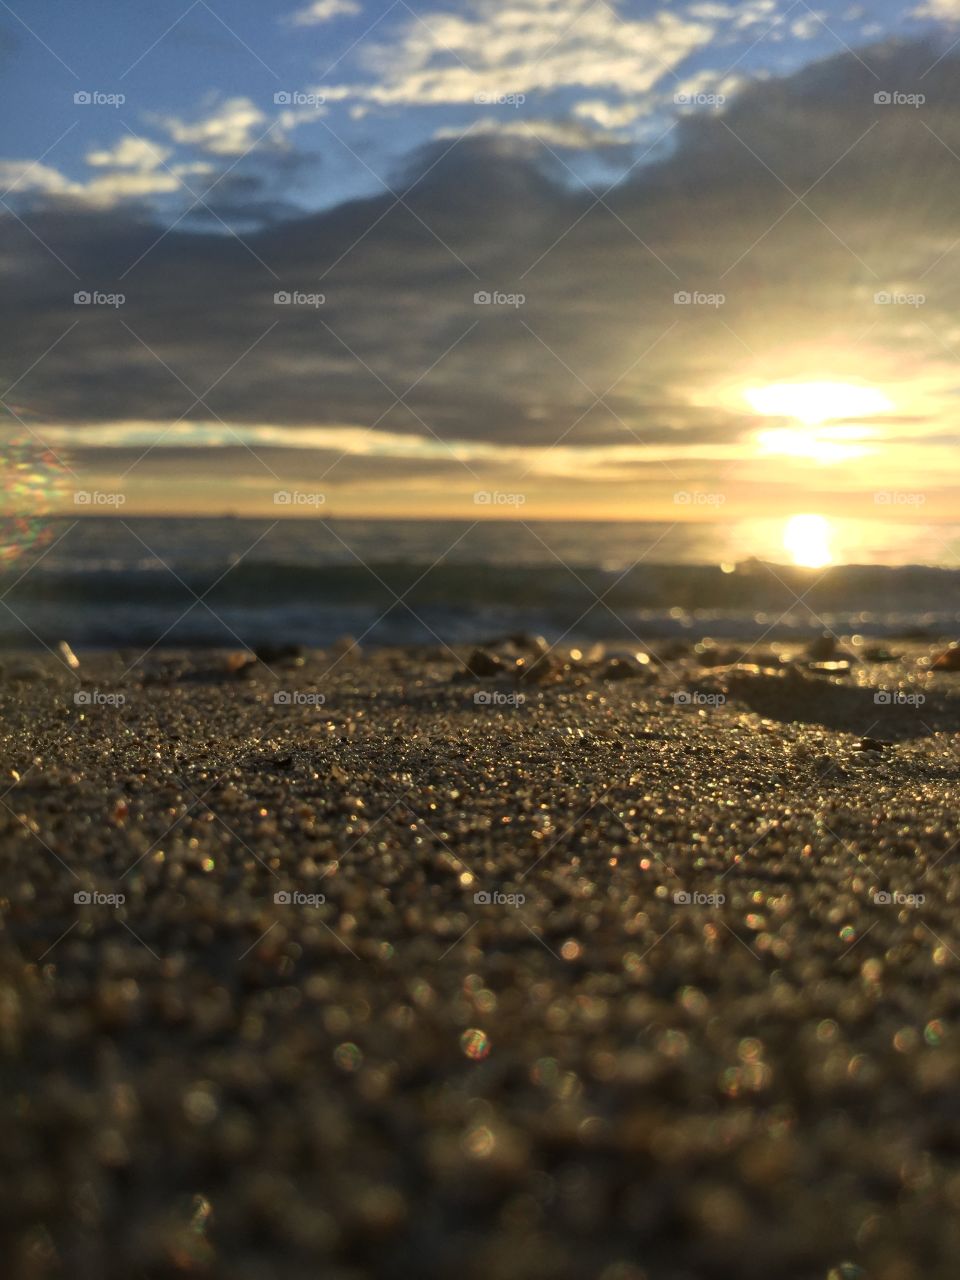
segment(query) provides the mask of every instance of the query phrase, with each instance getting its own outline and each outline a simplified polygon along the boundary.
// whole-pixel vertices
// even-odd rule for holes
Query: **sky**
[[[81,492],[91,508],[139,512],[555,518],[760,518],[787,512],[942,521],[957,517],[960,362],[960,0],[857,4],[772,0],[656,4],[579,0],[257,3],[253,1],[0,3],[0,254],[4,279],[0,369],[4,440],[31,452],[33,485],[73,509]]]

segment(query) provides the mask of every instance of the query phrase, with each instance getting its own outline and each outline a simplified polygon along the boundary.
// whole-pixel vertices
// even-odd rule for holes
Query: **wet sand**
[[[600,653],[556,662],[531,645],[288,656],[244,666],[220,653],[131,655],[85,656],[74,674],[50,656],[4,655],[0,687],[3,795],[0,811],[0,1044],[4,1065],[0,1199],[7,1274],[18,1280],[126,1280],[187,1274],[275,1280],[500,1280],[953,1280],[960,1255],[960,674],[930,672],[932,643],[890,644],[898,656],[818,668],[768,644],[734,667],[724,646],[664,650],[661,662]]]

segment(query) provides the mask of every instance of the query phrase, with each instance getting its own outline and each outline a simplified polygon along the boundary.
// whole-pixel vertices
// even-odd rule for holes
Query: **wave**
[[[209,555],[203,564],[180,555],[164,563],[154,559],[122,560],[109,556],[42,562],[19,580],[13,569],[0,576],[0,592],[11,589],[7,601],[13,612],[0,619],[0,644],[21,646],[63,638],[86,648],[136,644],[220,645],[255,644],[269,638],[323,646],[345,633],[364,634],[371,643],[459,642],[513,630],[536,630],[551,639],[639,638],[698,633],[747,638],[804,636],[825,629],[879,636],[902,634],[956,635],[960,622],[960,570],[922,566],[843,565],[820,572],[750,560],[730,572],[715,565],[644,563],[624,571],[596,565],[458,563],[383,558],[366,564],[315,564]]]

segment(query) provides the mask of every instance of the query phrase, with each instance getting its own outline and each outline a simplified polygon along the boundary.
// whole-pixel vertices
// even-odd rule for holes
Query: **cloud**
[[[167,160],[171,154],[170,148],[149,142],[142,138],[126,135],[112,148],[88,152],[86,158],[88,164],[95,167],[134,168],[142,171],[155,169]]]
[[[157,122],[175,143],[197,147],[206,154],[220,156],[235,156],[247,152],[264,132],[267,119],[262,110],[248,98],[237,97],[225,101],[207,116],[197,121],[188,123],[174,116],[160,117]]]
[[[643,108],[637,103],[626,102],[614,104],[601,99],[592,99],[577,102],[573,108],[573,114],[582,119],[591,121],[605,129],[615,129],[633,123],[642,112]]]
[[[0,219],[0,252],[9,276],[0,339],[14,392],[42,426],[122,446],[131,422],[160,434],[182,418],[194,442],[230,441],[229,430],[262,432],[256,447],[337,449],[354,440],[356,465],[385,451],[434,468],[436,459],[464,457],[471,466],[614,478],[646,465],[688,472],[700,458],[736,466],[758,486],[788,468],[810,486],[820,483],[816,460],[759,458],[750,441],[761,425],[743,401],[744,388],[781,381],[865,379],[883,388],[897,408],[892,420],[866,423],[868,449],[888,440],[889,465],[910,476],[951,465],[942,438],[960,380],[950,347],[960,342],[960,254],[954,216],[960,193],[960,56],[953,52],[924,77],[925,111],[874,104],[877,83],[912,91],[934,59],[927,45],[896,45],[830,58],[792,76],[745,87],[723,111],[683,115],[667,140],[599,201],[540,147],[501,133],[433,144],[411,157],[398,187],[403,203],[386,193],[265,226],[237,239],[180,224],[167,232],[140,209],[63,207],[57,175],[34,174],[36,203],[24,212],[30,232],[10,217]],[[126,294],[123,310],[72,304],[79,287]],[[927,295],[922,307],[875,304],[874,294],[894,287]],[[241,204],[271,198],[271,186],[229,187],[223,194]],[[323,303],[275,304],[277,290],[324,295]],[[716,306],[674,300],[682,293],[724,296]],[[851,485],[876,484],[876,470],[849,474]],[[501,295],[501,301],[475,303],[478,291]],[[131,166],[106,177],[144,176]]]
[[[360,5],[353,0],[314,0],[314,2],[292,14],[285,20],[295,26],[303,27],[323,24],[342,16],[352,16],[361,13]]]
[[[359,57],[371,81],[320,87],[330,101],[339,97],[365,100],[385,106],[475,102],[482,95],[548,92],[571,87],[584,89],[615,88],[619,93],[645,94],[693,52],[707,44],[715,33],[711,24],[660,9],[642,20],[619,15],[610,5],[589,0],[566,0],[549,6],[538,0],[514,0],[505,7],[499,0],[476,0],[468,15],[445,10],[411,17],[385,40],[364,42]]]
[[[525,116],[517,119],[485,117],[466,126],[440,128],[434,135],[436,139],[491,136],[517,139],[535,148],[539,145],[576,150],[594,150],[605,147],[626,145],[631,141],[625,135],[594,127],[579,120],[562,120]]]
[[[14,193],[21,194],[29,192],[37,192],[50,195],[67,195],[79,190],[79,187],[54,168],[34,160],[0,160],[0,186],[5,196]]]
[[[960,0],[924,0],[924,3],[912,11],[912,16],[919,17],[928,17],[947,22],[960,22]]]

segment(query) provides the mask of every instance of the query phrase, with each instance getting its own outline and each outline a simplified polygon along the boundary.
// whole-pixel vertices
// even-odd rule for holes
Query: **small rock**
[[[256,661],[254,655],[246,651],[237,651],[227,655],[225,662],[225,670],[230,674],[243,679],[250,674],[250,669]]]
[[[815,638],[807,645],[806,654],[811,661],[823,662],[833,658],[837,648],[836,637],[829,632],[825,632]]]
[[[303,646],[294,643],[282,644],[273,644],[267,643],[258,646],[254,651],[255,657],[260,661],[266,664],[284,661],[292,661],[303,657]]]
[[[466,662],[466,668],[470,674],[482,678],[497,676],[505,671],[505,665],[501,659],[483,649],[478,648],[473,650]]]
[[[636,678],[643,674],[643,670],[636,661],[626,657],[613,657],[608,662],[600,678],[607,680],[619,680]]]
[[[862,655],[865,661],[876,664],[894,662],[899,660],[901,655],[879,646],[873,646],[865,648]]]
[[[953,672],[960,671],[960,642],[955,642],[935,657],[931,665],[931,669],[936,670]]]
[[[515,649],[540,655],[546,654],[549,649],[549,644],[543,636],[526,633],[513,633],[508,637],[508,641]]]

